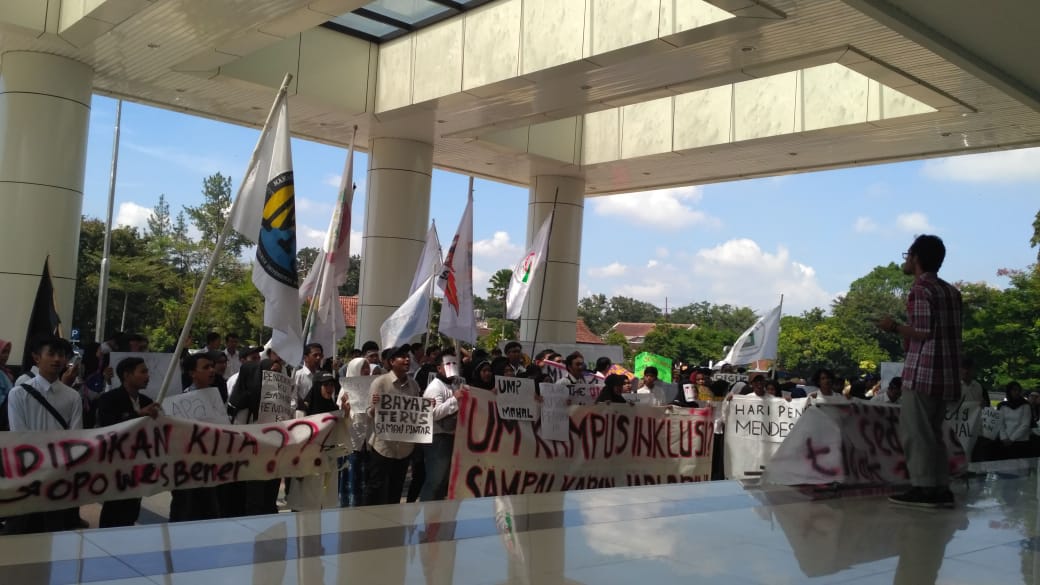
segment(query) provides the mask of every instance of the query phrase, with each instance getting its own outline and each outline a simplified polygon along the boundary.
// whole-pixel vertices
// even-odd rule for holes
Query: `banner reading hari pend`
[[[449,497],[455,499],[512,494],[540,493],[599,488],[705,481],[710,480],[713,433],[710,409],[680,409],[669,412],[662,408],[613,404],[574,406],[570,408],[569,441],[550,441],[539,435],[540,421],[503,420],[498,417],[494,393],[469,387],[461,401],[451,471]]]

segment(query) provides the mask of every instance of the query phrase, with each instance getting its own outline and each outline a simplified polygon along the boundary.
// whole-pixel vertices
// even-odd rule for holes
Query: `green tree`
[[[655,322],[663,316],[659,308],[650,303],[632,298],[621,296],[615,296],[608,299],[604,294],[594,294],[589,297],[581,298],[578,304],[578,316],[582,317],[591,330],[598,335],[603,335],[612,326],[618,322],[635,322],[648,323]]]
[[[609,302],[607,298],[604,294],[594,294],[588,297],[584,297],[578,301],[577,312],[579,317],[583,318],[586,324],[592,331],[598,335],[602,335],[613,325],[613,321],[608,323],[609,318]]]
[[[669,322],[695,324],[699,327],[741,333],[753,324],[758,319],[753,310],[747,307],[734,307],[728,304],[718,305],[704,301],[677,308],[669,315]]]
[[[731,332],[705,327],[697,327],[690,329],[678,327],[664,323],[659,323],[647,334],[641,349],[687,363],[706,366],[708,362],[720,359],[724,354],[723,348],[735,340]]]
[[[361,255],[355,254],[350,257],[350,263],[347,276],[344,285],[340,286],[340,296],[354,296],[359,294],[360,272],[362,261]]]
[[[512,276],[512,269],[500,269],[494,273],[489,281],[489,285],[487,289],[488,297],[486,301],[485,312],[485,318],[489,319],[496,318],[504,318],[506,297]]]
[[[886,361],[886,355],[873,339],[855,337],[842,327],[838,319],[824,316],[822,310],[817,308],[806,312],[799,316],[786,316],[781,318],[781,326],[778,344],[778,368],[799,376],[808,377],[818,368],[832,369],[840,376],[855,376],[873,371],[879,361]]]
[[[902,341],[897,335],[880,331],[876,326],[877,321],[886,314],[892,315],[901,322],[905,322],[906,318],[905,301],[913,280],[912,276],[903,274],[901,267],[891,262],[886,266],[877,266],[869,273],[851,283],[847,294],[835,300],[832,306],[832,315],[837,321],[840,329],[856,339],[864,340],[871,339],[885,352],[885,361],[899,361],[903,355]]]
[[[1034,231],[1030,241],[1031,247],[1036,247],[1040,246],[1040,211],[1038,211],[1035,218],[1033,223],[1033,227]],[[1040,262],[1040,250],[1038,250],[1037,257],[1037,261]]]
[[[608,333],[604,339],[604,342],[609,345],[620,346],[622,349],[625,362],[622,366],[631,371],[633,368],[633,358],[635,353],[625,336],[616,331],[613,331]]]
[[[196,262],[204,269],[213,251],[215,245],[226,222],[232,203],[231,179],[219,173],[203,178],[202,203],[196,206],[186,206],[184,210],[190,220],[200,234],[198,246],[201,253]],[[239,259],[243,249],[250,244],[249,240],[232,229],[225,239],[222,253],[215,268],[218,277],[226,279],[240,276],[241,266]]]
[[[302,284],[320,254],[320,250],[315,247],[304,247],[297,250],[297,260],[298,282]]]

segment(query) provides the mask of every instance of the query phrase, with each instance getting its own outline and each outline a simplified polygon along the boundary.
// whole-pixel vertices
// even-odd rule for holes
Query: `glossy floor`
[[[44,535],[0,537],[0,582],[14,584],[114,583],[125,584],[384,584],[643,584],[678,583],[791,584],[810,583],[889,584],[1040,584],[1040,524],[1036,460],[993,463],[953,486],[959,502],[955,510],[925,511],[893,507],[880,493],[813,493],[784,488],[761,489],[728,482],[587,491],[267,516],[222,521],[156,525]]]

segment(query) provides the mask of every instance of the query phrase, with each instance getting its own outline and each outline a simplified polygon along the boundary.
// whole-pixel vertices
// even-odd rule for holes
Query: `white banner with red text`
[[[552,492],[599,488],[704,481],[710,480],[713,436],[710,409],[675,408],[670,411],[661,408],[614,404],[569,406],[568,440],[553,441],[541,436],[540,421],[505,420],[499,417],[494,393],[469,387],[461,400],[450,474],[449,499],[489,496]]]
[[[139,418],[105,428],[49,432],[0,433],[0,517],[68,508],[101,501],[151,496],[164,491],[211,486],[236,481],[305,476],[335,469],[335,457],[344,454],[349,422],[336,414],[328,413],[284,422],[247,425],[221,425],[169,417]]]

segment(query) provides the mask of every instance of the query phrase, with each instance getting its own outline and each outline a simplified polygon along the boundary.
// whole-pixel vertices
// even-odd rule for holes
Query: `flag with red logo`
[[[472,255],[473,241],[473,199],[472,181],[467,205],[436,283],[444,295],[440,313],[439,332],[444,335],[465,342],[476,343],[477,337],[473,305]]]

